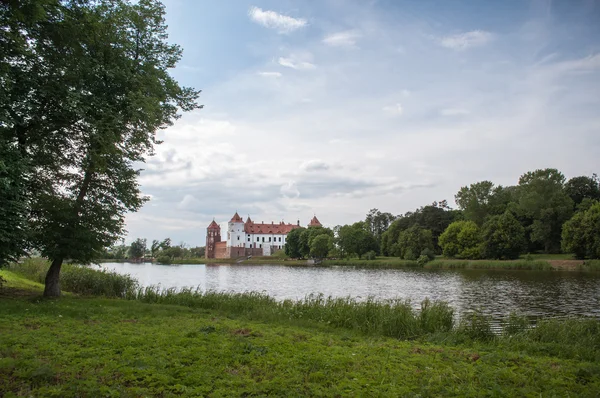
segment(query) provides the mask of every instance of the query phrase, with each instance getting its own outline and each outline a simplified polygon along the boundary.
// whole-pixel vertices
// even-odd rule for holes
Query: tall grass
[[[552,270],[553,268],[547,261],[541,260],[516,260],[512,261],[494,260],[433,260],[425,265],[425,268],[436,269],[508,269],[531,270]]]
[[[443,302],[424,300],[419,311],[413,309],[409,302],[396,300],[378,301],[371,297],[364,301],[358,301],[352,298],[335,298],[322,295],[310,295],[299,301],[290,300],[278,301],[267,295],[255,292],[243,293],[230,293],[210,291],[204,292],[197,289],[161,289],[155,286],[132,290],[126,298],[151,303],[176,304],[199,308],[223,311],[247,316],[253,318],[272,320],[281,319],[296,321],[307,321],[320,323],[335,327],[356,330],[366,334],[374,334],[400,338],[414,338],[428,333],[445,332],[453,329],[453,309]]]
[[[77,294],[102,296],[111,297],[125,297],[127,292],[134,289],[138,286],[137,280],[128,275],[122,275],[115,272],[94,269],[90,266],[83,266],[71,264],[63,264],[61,268],[60,281],[62,290]],[[17,274],[34,281],[43,283],[50,264],[47,260],[40,258],[30,258],[21,263],[14,263],[9,265],[9,269]]]

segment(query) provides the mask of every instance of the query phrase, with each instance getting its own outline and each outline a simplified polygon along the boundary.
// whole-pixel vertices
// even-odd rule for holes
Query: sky
[[[515,185],[524,172],[549,167],[560,169],[567,178],[600,172],[600,0],[536,1],[509,0],[498,2],[443,0],[438,1],[364,0],[252,0],[165,0],[169,40],[183,47],[183,58],[171,74],[183,85],[203,90],[199,101],[205,108],[187,113],[157,136],[164,141],[142,167],[141,190],[152,199],[138,212],[127,215],[128,242],[139,237],[159,240],[170,237],[174,243],[204,246],[207,225],[213,220],[225,224],[235,212],[259,222],[298,222],[305,226],[315,214],[326,227],[360,221],[372,207],[397,215],[446,198],[452,207],[459,187],[487,179],[501,185]]]

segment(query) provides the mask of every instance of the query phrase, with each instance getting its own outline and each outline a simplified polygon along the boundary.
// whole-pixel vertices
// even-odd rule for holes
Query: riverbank
[[[529,258],[524,258],[516,260],[462,260],[439,257],[423,265],[419,264],[415,261],[404,260],[394,257],[378,257],[374,260],[356,259],[324,259],[319,266],[347,266],[388,269],[399,268],[452,269],[487,269],[510,270],[529,270],[596,271],[600,271],[600,260],[576,260],[564,255],[536,255]],[[197,258],[178,260],[173,260],[172,264],[227,264],[268,265],[313,266],[308,260],[288,259],[264,257],[245,259],[211,259]]]
[[[408,339],[396,339],[383,336],[380,329],[368,330],[330,323],[336,307],[313,303],[313,309],[308,308],[296,314],[330,310],[329,318],[280,316],[266,298],[250,300],[243,295],[226,295],[194,298],[193,293],[152,295],[142,290],[139,297],[130,300],[72,296],[54,300],[40,300],[41,287],[4,271],[0,271],[9,280],[3,290],[22,291],[20,295],[0,295],[0,395],[35,396],[184,396],[402,396],[409,395],[468,396],[497,395],[501,396],[558,395],[594,396],[600,388],[600,332],[597,321],[548,322],[533,330],[520,328],[516,321],[504,337],[481,334],[485,324],[481,319],[472,322],[471,332],[454,333],[439,331]],[[380,304],[373,303],[360,307],[338,305],[341,320],[349,314],[360,324],[368,325],[368,314],[375,316],[382,308]],[[367,318],[359,319],[355,314],[362,312]]]

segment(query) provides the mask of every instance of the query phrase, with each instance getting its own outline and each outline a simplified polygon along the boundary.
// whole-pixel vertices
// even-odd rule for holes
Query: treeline
[[[141,261],[142,259],[148,261],[156,261],[162,264],[170,264],[174,259],[199,258],[204,257],[205,253],[205,247],[189,247],[184,241],[177,245],[173,245],[171,239],[167,238],[161,241],[157,240],[153,240],[149,246],[146,239],[138,238],[129,245],[119,245],[113,246],[104,252],[103,259],[126,260]]]
[[[452,209],[445,199],[398,216],[372,209],[363,221],[330,229],[324,228],[295,229],[287,238],[286,255],[293,257],[344,257],[373,258],[377,255],[397,257],[408,260],[428,261],[438,254],[453,258],[476,259],[514,259],[525,253],[572,253],[577,258],[600,258],[600,185],[597,175],[574,177],[567,181],[564,175],[554,168],[536,170],[523,174],[515,186],[501,186],[489,181],[482,181],[461,188],[454,197],[459,209]],[[316,239],[321,235],[328,236]]]

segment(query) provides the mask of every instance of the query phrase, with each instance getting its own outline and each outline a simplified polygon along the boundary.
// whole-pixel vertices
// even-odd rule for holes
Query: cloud
[[[300,196],[300,192],[295,182],[293,181],[289,181],[281,186],[280,188],[280,192],[284,197],[289,198],[297,198]]]
[[[334,33],[325,37],[322,42],[330,46],[351,48],[356,47],[356,40],[361,36],[358,32],[354,31],[343,31],[341,32]]]
[[[402,104],[398,103],[396,104],[383,107],[383,111],[390,115],[395,116],[399,116],[403,114],[403,109]]]
[[[313,171],[322,171],[327,170],[329,169],[329,165],[325,162],[321,160],[317,159],[313,159],[305,162],[301,164],[300,168],[303,170],[310,172]]]
[[[264,72],[258,72],[259,75],[263,77],[274,78],[278,78],[282,76],[282,73],[278,72],[266,71],[262,71]]]
[[[195,210],[199,207],[200,203],[195,197],[189,194],[186,194],[181,201],[177,204],[178,209],[185,210]]]
[[[249,11],[248,14],[251,20],[267,28],[273,29],[282,34],[290,33],[307,25],[307,21],[302,18],[295,18],[277,13],[277,12],[269,10],[265,11],[258,7],[252,6]]]
[[[480,30],[468,31],[470,32],[461,33],[444,37],[440,39],[440,44],[444,47],[459,51],[467,49],[473,47],[481,46],[487,43],[491,40],[493,36],[490,32]]]
[[[278,59],[278,63],[282,66],[287,67],[298,70],[311,70],[317,68],[315,67],[317,66],[312,63],[305,61],[300,61],[292,57],[287,58],[281,57]]]
[[[468,110],[459,108],[448,108],[440,110],[440,114],[443,116],[457,116],[466,115],[470,113]]]

